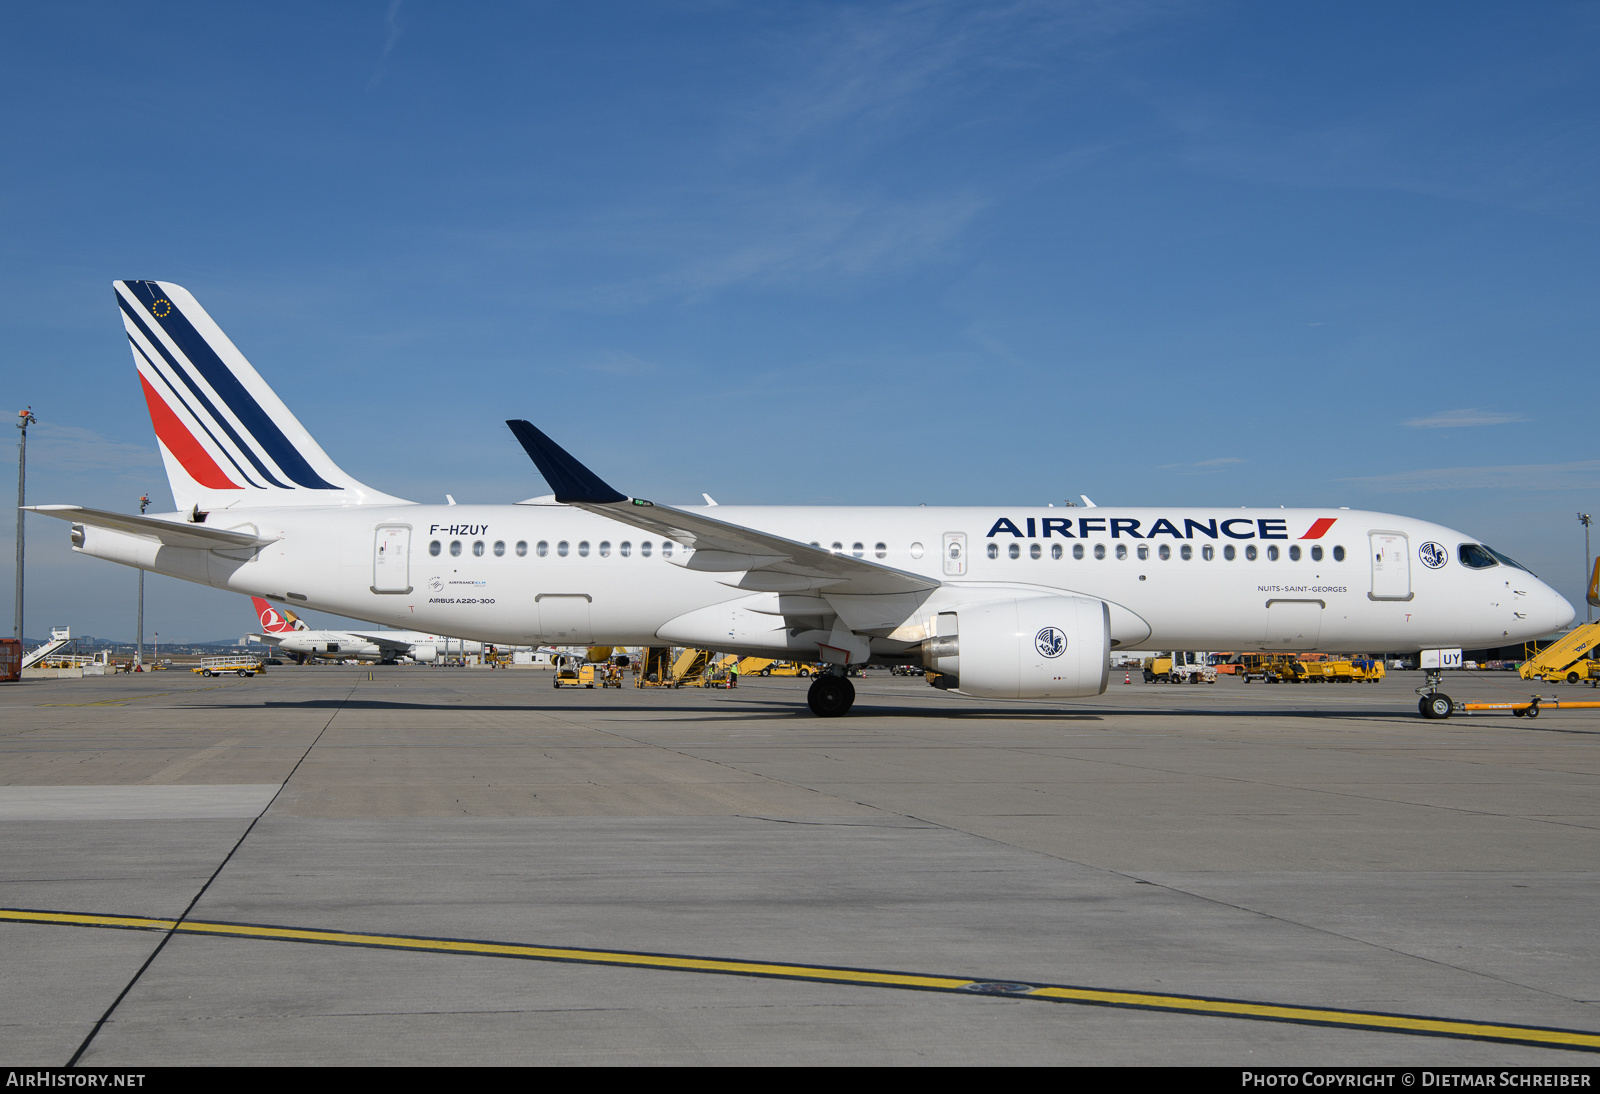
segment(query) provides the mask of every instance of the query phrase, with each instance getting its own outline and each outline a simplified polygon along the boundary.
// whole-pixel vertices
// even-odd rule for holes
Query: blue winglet
[[[507,420],[507,424],[552,488],[558,503],[609,503],[629,500],[627,496],[615,490],[530,423],[524,420]]]

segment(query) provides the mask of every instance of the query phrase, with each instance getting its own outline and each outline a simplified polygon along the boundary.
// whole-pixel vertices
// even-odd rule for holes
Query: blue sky
[[[1068,3],[454,5],[386,1],[337,5],[39,5],[11,10],[0,54],[7,115],[0,178],[4,414],[33,405],[28,500],[131,509],[140,492],[168,496],[109,284],[114,277],[174,280],[190,288],[345,469],[384,490],[418,500],[507,501],[546,491],[501,421],[527,416],[625,490],[667,501],[884,504],[1044,503],[1086,493],[1102,504],[1349,505],[1442,520],[1518,557],[1581,602],[1583,542],[1575,514],[1600,502],[1592,400],[1600,223],[1600,5]],[[134,572],[70,555],[62,523],[29,518],[28,631],[59,623],[110,637],[132,637]],[[241,634],[252,621],[243,598],[152,577],[146,627],[178,640]],[[0,612],[11,614],[11,551],[2,552]]]

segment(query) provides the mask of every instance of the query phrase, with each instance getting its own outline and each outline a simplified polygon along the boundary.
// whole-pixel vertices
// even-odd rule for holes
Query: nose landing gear
[[[1454,703],[1448,696],[1437,690],[1442,680],[1442,672],[1436,669],[1427,669],[1424,687],[1417,690],[1423,694],[1419,702],[1419,711],[1425,719],[1448,719],[1454,712]]]
[[[854,703],[855,689],[847,677],[829,672],[814,679],[808,691],[808,705],[813,714],[822,717],[837,717],[846,714]]]

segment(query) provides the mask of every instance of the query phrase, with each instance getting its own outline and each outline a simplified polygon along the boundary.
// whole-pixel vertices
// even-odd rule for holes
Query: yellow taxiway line
[[[367,948],[432,952],[644,968],[981,995],[1359,1029],[1402,1034],[1415,1034],[1600,1052],[1600,1032],[1467,1021],[1425,1016],[1275,1004],[1263,1002],[929,975],[901,972],[610,950],[541,946],[477,940],[303,929],[281,926],[0,908],[0,922],[156,931]]]

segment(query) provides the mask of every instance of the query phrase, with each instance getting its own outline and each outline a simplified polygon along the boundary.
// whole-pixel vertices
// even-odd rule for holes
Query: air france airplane
[[[1406,651],[1503,645],[1546,634],[1572,621],[1573,606],[1523,567],[1466,534],[1428,522],[1377,512],[1323,509],[668,506],[618,492],[527,421],[507,423],[555,493],[510,505],[423,505],[385,494],[351,478],[332,461],[190,293],[169,282],[121,281],[114,288],[178,512],[141,517],[60,504],[34,510],[71,522],[74,551],[195,582],[351,617],[510,644],[682,645],[829,664],[811,685],[807,703],[818,716],[842,716],[855,699],[845,668],[864,663],[921,663],[942,688],[997,699],[1066,699],[1103,693],[1113,648]],[[1419,707],[1427,717],[1448,717],[1454,707],[1430,680]]]
[[[384,664],[394,664],[401,656],[422,663],[436,662],[445,650],[465,654],[482,654],[484,645],[476,641],[448,638],[440,635],[416,631],[376,629],[362,632],[311,629],[289,609],[279,610],[260,597],[253,597],[253,603],[263,631],[248,637],[293,656],[302,663],[308,658],[376,660]]]

